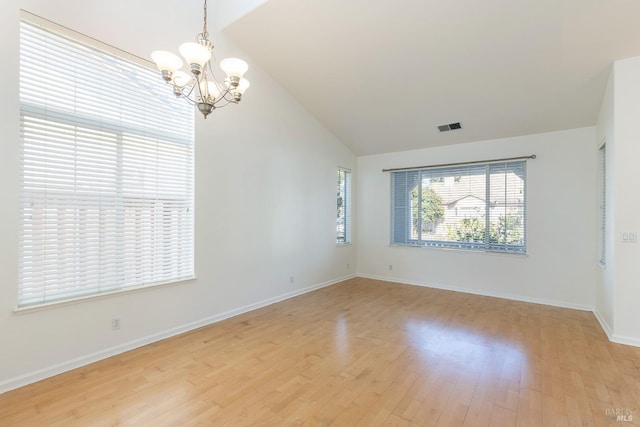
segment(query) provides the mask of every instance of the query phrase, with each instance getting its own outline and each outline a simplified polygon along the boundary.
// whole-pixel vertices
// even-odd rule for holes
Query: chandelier
[[[208,37],[207,24],[207,0],[204,0],[204,17],[203,30],[196,38],[196,42],[183,43],[179,48],[179,52],[184,58],[189,68],[190,73],[180,70],[184,62],[175,54],[165,51],[153,51],[151,56],[166,83],[172,84],[173,92],[177,97],[183,98],[198,108],[205,118],[216,108],[220,108],[232,103],[237,104],[250,84],[243,76],[248,69],[247,63],[241,59],[233,58],[224,59],[220,63],[220,68],[225,72],[226,77],[222,84],[215,79],[212,64],[216,60],[212,53],[214,46]]]

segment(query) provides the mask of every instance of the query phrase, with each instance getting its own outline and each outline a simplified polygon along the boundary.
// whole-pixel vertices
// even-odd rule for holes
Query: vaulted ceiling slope
[[[224,28],[224,32],[288,90],[331,131],[359,156],[595,125],[611,65],[616,60],[640,55],[640,0],[402,0],[262,0],[258,6]],[[437,125],[460,121],[463,129],[439,134]]]

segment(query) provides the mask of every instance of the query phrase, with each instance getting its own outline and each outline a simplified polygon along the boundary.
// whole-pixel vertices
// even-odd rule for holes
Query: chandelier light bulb
[[[209,49],[202,45],[198,43],[192,42],[187,42],[180,45],[179,50],[181,54],[185,59],[187,63],[191,66],[191,71],[195,74],[199,74],[204,66],[211,57],[211,53]]]
[[[181,59],[173,53],[165,51],[153,51],[151,56],[157,67],[159,71],[163,72],[163,78],[169,82],[173,73],[177,70],[182,67],[183,63]]]
[[[228,58],[221,61],[220,66],[222,70],[226,73],[232,86],[237,86],[240,80],[244,74],[248,69],[248,64],[244,61],[240,59],[236,58]]]
[[[243,79],[240,79],[237,87],[233,88],[232,89],[231,93],[233,97],[233,99],[235,103],[239,103],[241,101],[243,93],[244,93],[246,89],[250,86],[250,82],[246,79],[242,78]]]
[[[219,97],[220,91],[215,82],[204,80],[200,82],[200,87],[203,99],[214,100]]]

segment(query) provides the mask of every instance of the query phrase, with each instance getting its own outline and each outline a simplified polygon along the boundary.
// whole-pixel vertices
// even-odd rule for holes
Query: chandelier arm
[[[229,101],[226,103],[218,105],[219,104],[215,103],[214,104],[217,110],[218,109],[223,108],[227,106],[232,103],[233,103],[233,101]]]
[[[189,91],[185,93],[183,92],[181,96],[183,98],[190,104],[196,106],[197,102],[194,96],[193,98],[192,96],[195,86],[196,85],[190,83],[190,87]]]
[[[231,88],[229,87],[225,89],[224,92],[221,93],[221,98],[226,98],[226,96],[230,94],[231,90]]]
[[[203,93],[202,95],[201,81],[198,75],[196,75],[194,76],[195,82],[195,86],[197,86],[196,93],[197,91],[196,96],[199,96],[200,100],[204,100]]]
[[[197,83],[197,81],[193,84],[190,83],[184,87],[189,86],[190,86],[190,88],[188,92],[185,94],[183,91],[182,97],[183,97],[189,101],[194,104],[196,103],[194,99],[191,98],[191,96]]]
[[[216,61],[212,50],[210,60],[206,63],[207,67],[212,79],[216,84],[221,91],[225,88],[220,84],[219,85],[218,78],[217,80],[212,64]]]
[[[194,100],[187,96],[182,96],[182,98],[186,100],[190,105],[195,106],[197,104]]]
[[[235,101],[232,95],[229,97],[225,96],[220,98],[220,101],[224,100],[228,103],[235,103]]]
[[[226,101],[226,105],[230,103],[237,103],[235,100],[230,88],[223,93],[221,95],[216,102],[221,102],[222,100]]]

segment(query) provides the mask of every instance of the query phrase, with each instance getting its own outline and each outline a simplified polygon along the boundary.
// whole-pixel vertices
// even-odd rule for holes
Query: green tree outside
[[[413,227],[416,232],[420,228],[417,226],[421,224],[421,228],[422,232],[434,232],[436,221],[444,216],[444,209],[442,205],[442,199],[431,187],[422,187],[422,196],[421,212],[419,216],[418,211],[419,204],[418,195],[418,188],[421,186],[419,185],[412,190],[411,195]],[[422,223],[418,224],[420,220]]]

